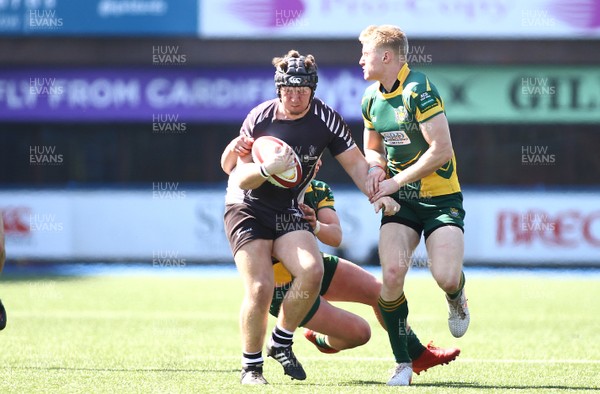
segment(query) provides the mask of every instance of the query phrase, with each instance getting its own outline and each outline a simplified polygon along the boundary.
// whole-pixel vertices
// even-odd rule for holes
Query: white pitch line
[[[526,364],[600,364],[600,360],[565,359],[551,359],[547,360],[541,359],[485,359],[463,358],[458,357],[453,363],[487,363]],[[345,361],[354,362],[358,361],[393,362],[393,358],[383,357],[361,357],[339,356],[303,356],[300,360],[317,361],[321,361],[325,360],[330,361]],[[186,359],[204,359],[235,360],[239,360],[239,357],[229,356],[217,356],[213,357],[199,356],[187,356]]]

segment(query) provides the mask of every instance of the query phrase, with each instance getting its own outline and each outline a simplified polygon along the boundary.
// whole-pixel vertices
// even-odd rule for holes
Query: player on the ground
[[[266,159],[263,164],[253,163],[251,155],[239,157],[235,171],[230,176],[225,200],[226,204],[224,223],[236,265],[241,275],[245,291],[240,314],[240,325],[242,337],[242,384],[268,384],[262,374],[263,359],[262,352],[268,320],[268,311],[274,286],[271,256],[277,257],[296,278],[291,290],[306,297],[285,297],[277,323],[267,344],[267,355],[280,362],[286,374],[301,381],[307,376],[292,350],[293,333],[318,297],[323,273],[322,258],[310,226],[303,216],[299,206],[300,195],[310,182],[317,162],[326,148],[337,159],[359,188],[366,194],[366,186],[368,164],[352,138],[350,129],[339,114],[313,95],[318,82],[316,61],[312,55],[303,56],[293,50],[282,57],[273,59],[278,98],[264,102],[250,111],[241,128],[240,135],[255,139],[261,136],[270,135],[285,141],[289,147]],[[295,187],[287,189],[278,187],[266,181],[270,174],[278,174],[294,166],[295,153],[301,158],[302,174],[301,182]],[[375,201],[376,210],[383,208],[393,200],[388,197]]]
[[[2,212],[0,210],[0,273],[2,273],[4,267],[6,255],[5,248],[5,244],[4,225],[2,216]],[[0,330],[2,330],[6,327],[7,321],[7,314],[4,306],[0,299]]]
[[[370,327],[364,319],[357,315],[332,305],[329,301],[354,302],[372,306],[379,323],[386,329],[377,305],[381,288],[381,282],[367,271],[347,260],[323,253],[324,274],[319,297],[301,323],[305,329],[305,337],[310,341],[323,353],[336,353],[341,350],[353,348],[365,344],[371,337]],[[300,206],[306,219],[310,224],[316,237],[325,244],[336,247],[342,243],[342,233],[339,218],[335,209],[333,192],[325,182],[313,180],[305,192],[303,202]],[[412,360],[414,372],[418,374],[434,366],[451,362],[460,354],[460,350],[455,348],[447,349],[437,348],[430,342],[427,347],[423,346],[412,329],[408,327],[408,350]],[[275,261],[273,267],[275,275],[275,289],[271,303],[270,312],[273,316],[278,317],[281,303],[293,282],[293,277],[280,262]],[[236,158],[251,153],[252,140],[245,137],[237,137],[227,146],[222,155],[221,164],[224,171],[229,174],[236,165]],[[318,161],[316,172],[321,165]]]
[[[449,326],[451,334],[459,338],[467,331],[470,317],[464,290],[464,274],[462,270],[464,249],[463,222],[465,214],[448,123],[445,115],[443,102],[436,88],[424,74],[411,70],[406,62],[408,43],[405,33],[395,25],[368,26],[358,37],[362,45],[362,55],[359,62],[363,70],[365,80],[376,81],[365,90],[362,102],[362,112],[364,120],[364,151],[370,164],[368,185],[369,195],[376,199],[389,194],[402,206],[395,215],[383,217],[381,222],[379,248],[383,279],[383,283],[379,305],[388,329],[389,340],[397,363],[395,372],[387,385],[409,385],[412,377],[411,364],[404,327],[407,320],[408,308],[403,288],[411,257],[423,232],[433,278],[445,293],[449,309]]]

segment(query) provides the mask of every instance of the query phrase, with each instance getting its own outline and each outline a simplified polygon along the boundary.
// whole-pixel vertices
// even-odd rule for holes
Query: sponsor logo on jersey
[[[300,152],[297,152],[302,163],[310,163],[315,162],[318,158],[317,154],[316,156],[317,151],[317,147],[313,145],[310,145],[308,150],[308,154],[300,154]]]
[[[386,145],[396,146],[407,145],[411,143],[411,140],[405,132],[401,130],[392,131],[382,132],[381,135],[383,138]]]

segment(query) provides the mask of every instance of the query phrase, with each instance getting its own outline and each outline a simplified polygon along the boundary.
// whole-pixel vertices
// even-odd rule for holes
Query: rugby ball
[[[252,156],[255,163],[263,164],[266,158],[279,152],[289,146],[287,143],[280,139],[272,136],[264,136],[256,139],[252,146]],[[279,174],[271,174],[267,180],[269,182],[279,187],[286,188],[291,188],[299,184],[302,179],[302,168],[300,160],[297,154],[294,152],[295,159],[294,167]]]

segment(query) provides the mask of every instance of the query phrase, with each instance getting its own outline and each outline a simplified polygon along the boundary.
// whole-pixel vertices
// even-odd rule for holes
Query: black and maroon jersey
[[[297,207],[297,202],[312,179],[316,164],[326,147],[334,157],[355,146],[350,129],[341,116],[318,98],[313,98],[309,112],[303,117],[296,120],[280,120],[275,118],[279,99],[275,99],[262,103],[250,111],[241,128],[240,134],[256,139],[262,136],[268,135],[276,137],[284,141],[293,148],[300,159],[302,166],[302,180],[296,187],[288,189],[278,187],[266,181],[258,188],[241,192],[229,183],[226,201],[230,203],[245,203],[257,206],[266,205],[275,210],[283,210]]]

